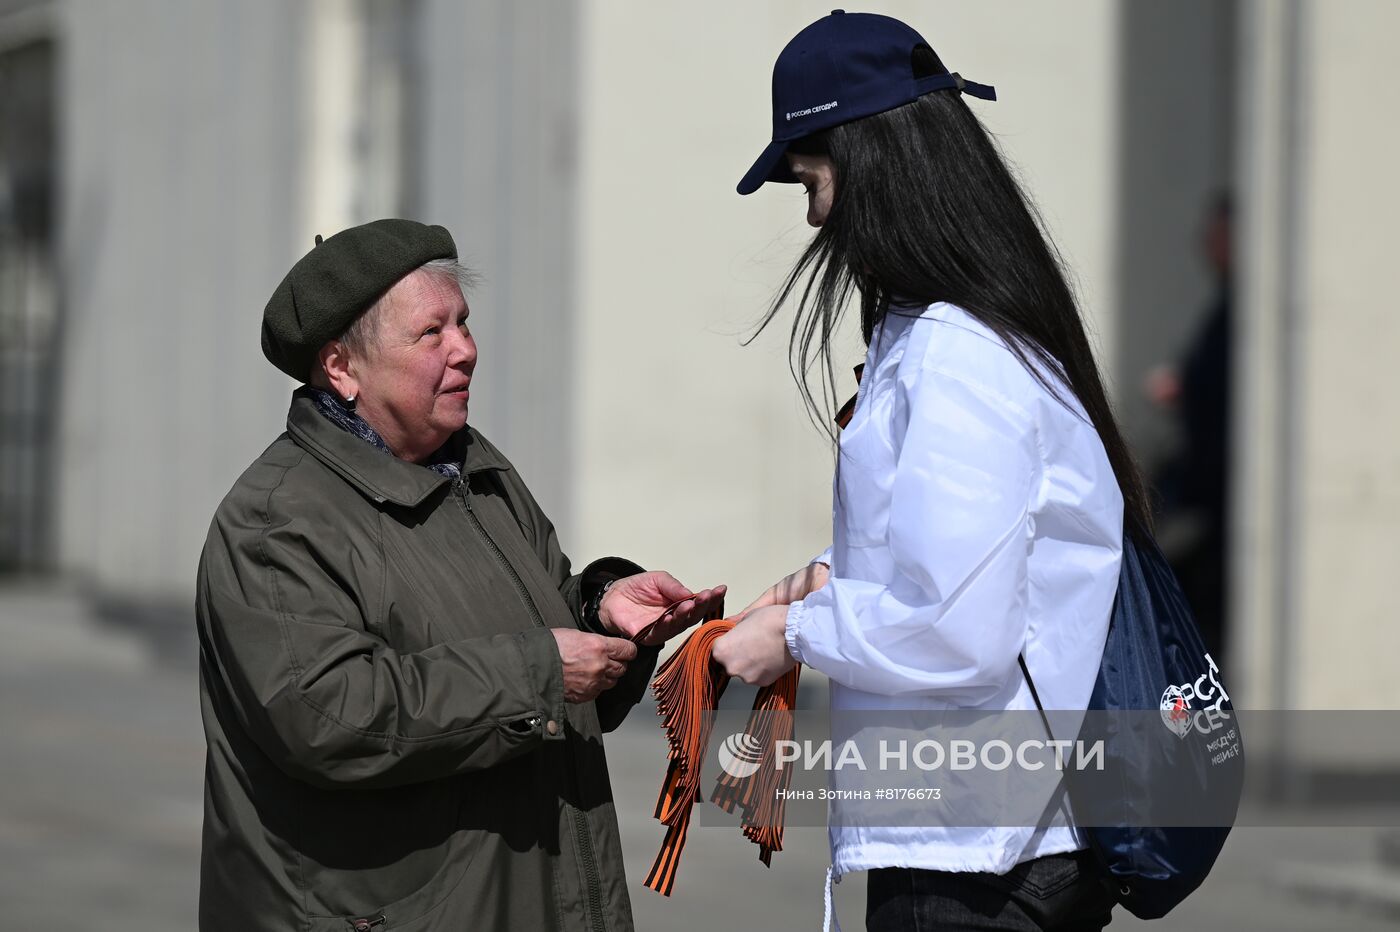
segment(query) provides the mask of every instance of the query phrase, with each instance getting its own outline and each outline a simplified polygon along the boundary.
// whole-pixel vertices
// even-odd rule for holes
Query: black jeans
[[[867,932],[958,932],[976,930],[1025,930],[1029,932],[1097,932],[1110,922],[1114,899],[1098,879],[1087,851],[1052,855],[1019,864],[1005,875],[898,868],[875,869],[869,872],[866,920]]]

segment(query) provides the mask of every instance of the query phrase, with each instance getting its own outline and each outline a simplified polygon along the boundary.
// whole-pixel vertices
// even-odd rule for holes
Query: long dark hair
[[[956,91],[936,91],[890,111],[843,124],[790,144],[789,152],[829,156],[833,163],[836,189],[829,215],[799,258],[754,334],[762,331],[795,293],[799,295],[790,337],[790,365],[813,419],[829,430],[829,411],[837,400],[830,347],[832,333],[853,293],[859,298],[861,332],[867,346],[895,296],[901,304],[946,302],[959,306],[1002,338],[1035,378],[1063,402],[1066,385],[1081,404],[1102,441],[1124,499],[1125,516],[1142,530],[1152,527],[1145,485],[1111,410],[1061,258],[986,130]],[[921,46],[912,57],[915,77],[946,72],[932,51]],[[823,401],[815,398],[807,375],[820,363]]]

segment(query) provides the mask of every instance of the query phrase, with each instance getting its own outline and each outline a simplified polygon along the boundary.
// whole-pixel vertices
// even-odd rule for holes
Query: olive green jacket
[[[208,746],[199,920],[202,930],[306,930],[312,932],[496,929],[631,930],[632,920],[602,734],[618,725],[644,691],[658,652],[644,649],[619,684],[590,703],[566,704],[553,627],[583,627],[581,604],[605,580],[641,570],[625,560],[603,560],[573,576],[548,520],[507,460],[471,427],[454,437],[463,457],[463,478],[455,481],[388,455],[328,422],[301,391],[289,409],[287,429],[235,483],[214,518],[199,567],[197,594],[202,710]]]

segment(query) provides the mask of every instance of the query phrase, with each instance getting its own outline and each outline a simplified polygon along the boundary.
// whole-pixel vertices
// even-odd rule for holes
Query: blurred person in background
[[[1212,276],[1213,296],[1201,323],[1178,365],[1153,368],[1145,380],[1145,390],[1151,402],[1178,415],[1182,442],[1178,453],[1158,471],[1163,529],[1176,525],[1180,532],[1164,534],[1163,545],[1191,605],[1207,647],[1219,657],[1226,637],[1228,527],[1230,470],[1232,334],[1232,206],[1228,194],[1220,194],[1207,208],[1201,236],[1201,252]]]
[[[645,690],[660,644],[716,608],[723,587],[694,594],[669,575],[617,558],[601,559],[574,574],[549,521],[507,459],[466,421],[476,353],[455,246],[446,229],[387,219],[345,231],[319,244],[291,269],[264,310],[263,349],[270,362],[305,385],[293,393],[286,431],[244,472],[217,510],[200,563],[197,590],[203,716],[208,746],[200,902],[202,929],[238,929],[632,929],[632,919],[601,734],[617,727]],[[669,609],[671,613],[636,645],[631,638]]]
[[[1021,655],[1046,709],[1085,710],[1098,672],[1119,577],[1124,527],[1150,527],[1145,489],[1109,406],[1073,294],[1037,217],[964,95],[995,99],[994,90],[950,73],[918,32],[890,17],[836,11],[799,33],[779,56],[773,75],[773,140],[737,187],[745,195],[769,181],[801,183],[807,193],[807,222],[817,229],[762,324],[797,294],[791,361],[811,410],[819,408],[801,375],[818,363],[830,387],[832,331],[848,299],[856,298],[868,351],[853,414],[839,437],[832,548],[767,591],[714,647],[715,660],[748,683],[767,684],[800,661],[831,677],[831,710],[1036,710]],[[1039,826],[875,825],[839,800],[831,805],[832,880],[850,871],[868,871],[868,930],[954,929],[1091,930],[1109,923],[1113,901],[1063,806]]]

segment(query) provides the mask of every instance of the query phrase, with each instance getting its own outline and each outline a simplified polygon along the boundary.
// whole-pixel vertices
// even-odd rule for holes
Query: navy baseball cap
[[[932,48],[915,30],[899,20],[884,15],[835,11],[800,31],[781,52],[774,67],[772,83],[773,135],[770,143],[736,187],[739,195],[751,194],[768,181],[794,182],[784,157],[789,143],[816,132],[902,106],[931,91],[954,90],[988,100],[996,100],[995,88],[969,81],[952,72],[915,78],[911,58],[916,47]]]

